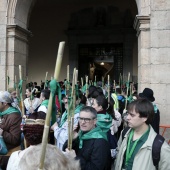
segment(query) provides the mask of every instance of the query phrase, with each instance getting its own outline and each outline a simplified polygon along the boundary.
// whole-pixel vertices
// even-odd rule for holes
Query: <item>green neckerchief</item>
[[[83,106],[84,108],[84,104],[80,103],[80,104],[76,106],[75,110],[75,114],[80,113],[80,111],[82,108]]]
[[[0,112],[0,116],[2,116],[13,113],[19,113],[20,115],[20,112],[17,108],[13,107],[9,107],[9,108],[4,111],[5,112]]]
[[[48,107],[49,100],[47,99],[45,100],[41,103],[41,106],[45,106],[47,109]]]
[[[157,113],[158,112],[158,108],[157,108],[156,104],[152,103],[154,107],[154,112]]]
[[[82,93],[86,93],[86,85],[88,90],[89,89],[89,85],[87,85],[85,84],[81,89]]]
[[[98,126],[104,131],[102,132],[107,132],[110,128],[112,123],[112,119],[111,114],[110,116],[107,112],[106,114],[102,113],[104,114],[97,114],[97,126]]]
[[[97,139],[102,138],[106,140],[107,140],[107,134],[103,132],[101,128],[99,127],[97,127],[95,128],[90,131],[86,133],[83,133],[81,130],[79,133],[79,148],[81,149],[83,145],[83,140],[93,139]]]
[[[63,127],[61,126],[66,122],[67,118],[67,114],[68,116],[67,111],[65,111],[62,116],[60,125],[59,126],[59,127]],[[76,106],[78,107],[75,108],[74,114],[80,113],[81,108],[85,105],[84,104],[80,104]]]
[[[55,79],[54,79],[50,81],[50,89],[52,97],[52,109],[51,118],[52,116],[51,121],[52,121],[51,124],[54,124],[56,121],[56,107],[54,107],[56,102],[55,103],[56,99],[55,96],[56,98],[56,93],[57,83]]]
[[[61,126],[66,122],[67,118],[67,111],[66,109],[62,116],[61,121],[59,127],[63,127]]]
[[[20,80],[19,84],[18,85],[20,96],[21,99],[22,93],[23,80]]]
[[[135,140],[135,141],[130,151],[130,144],[132,140],[134,134],[134,130],[132,129],[129,136],[128,141],[127,149],[126,152],[126,156],[125,165],[127,166],[128,165],[128,161],[129,161],[134,151],[139,140],[148,132],[150,128],[148,126],[148,129],[146,131],[139,139]]]
[[[94,86],[97,86],[96,80],[94,83]]]

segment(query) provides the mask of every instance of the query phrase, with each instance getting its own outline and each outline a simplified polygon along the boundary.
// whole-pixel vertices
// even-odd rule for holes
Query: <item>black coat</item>
[[[111,168],[111,154],[109,144],[105,139],[101,138],[97,139],[95,139],[83,140],[83,145],[82,149],[79,149],[79,140],[74,141],[73,148],[75,150],[77,157],[76,155],[76,159],[80,161],[81,170],[110,170]]]

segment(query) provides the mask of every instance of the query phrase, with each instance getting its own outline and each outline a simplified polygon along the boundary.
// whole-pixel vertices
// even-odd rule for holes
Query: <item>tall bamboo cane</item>
[[[104,87],[104,77],[102,75],[102,90]]]
[[[83,78],[81,76],[81,85],[83,88]]]
[[[108,75],[108,107],[109,109],[110,101],[110,75]]]
[[[23,99],[22,92],[20,92],[21,108],[22,107],[21,109],[22,113],[22,118],[25,114],[25,111]],[[22,68],[20,64],[19,66],[19,76],[21,82],[22,80]],[[24,137],[24,145],[26,149],[27,147],[27,143]],[[22,90],[22,87],[21,88]]]
[[[51,116],[52,110],[52,102],[53,104],[52,92],[50,95],[48,107],[45,123],[43,136],[42,143],[41,153],[39,166],[38,170],[43,170],[45,157],[46,151],[46,147],[48,142],[48,138],[50,123]],[[64,50],[65,42],[60,42],[58,50],[57,58],[56,63],[54,75],[54,78],[57,82],[59,76],[61,67],[62,61]]]
[[[68,149],[71,150],[72,148],[73,131],[74,118],[75,106],[76,99],[75,94],[75,86],[76,72],[76,68],[74,68],[73,73],[72,87],[71,98],[70,108],[70,112],[68,116]]]
[[[15,86],[14,87],[16,91],[16,95],[18,98],[18,92],[17,81],[16,74],[15,77],[15,81],[14,79]]]
[[[86,76],[86,98],[88,98],[88,76]]]
[[[45,81],[44,86],[44,90],[45,88],[46,82],[47,80],[48,72],[46,72]]]
[[[114,85],[115,95],[116,93],[116,83],[114,79]]]
[[[24,104],[23,100],[22,91],[20,94],[21,105],[22,109],[21,107],[22,115],[23,117],[25,114]],[[19,77],[21,81],[22,79],[22,68],[20,64],[19,66]]]
[[[9,88],[9,71],[7,69],[7,79],[6,84],[7,84],[6,88],[7,86],[7,92]]]
[[[78,70],[76,70],[75,75],[75,84],[77,84],[78,78]]]
[[[127,109],[127,105],[128,95],[128,86],[127,88],[126,96],[125,107],[125,111]],[[130,74],[130,73],[129,71],[128,78],[128,85],[129,87]]]

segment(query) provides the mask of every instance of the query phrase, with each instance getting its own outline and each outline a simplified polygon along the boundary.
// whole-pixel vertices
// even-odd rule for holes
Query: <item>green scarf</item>
[[[45,106],[47,109],[48,107],[49,100],[47,99],[48,100],[44,100],[41,104],[41,106]]]
[[[60,109],[61,107],[61,89],[59,83],[54,79],[50,81],[50,87],[52,98],[52,123],[53,125],[56,121],[56,94],[58,91],[58,97],[60,104]]]
[[[61,126],[66,122],[67,118],[67,111],[66,109],[62,116],[61,121],[59,127],[63,127]]]
[[[154,107],[154,112],[157,113],[158,112],[158,108],[157,108],[156,104],[152,103]]]
[[[112,119],[111,114],[110,116],[107,112],[106,114],[97,114],[97,126],[98,126],[104,131],[102,132],[107,132],[110,128],[112,123]]]
[[[20,115],[20,112],[17,108],[13,107],[9,107],[9,108],[4,111],[5,112],[0,112],[0,116],[9,115],[7,114],[15,113],[19,113]]]
[[[67,111],[65,111],[62,116],[60,125],[59,126],[59,127],[63,127],[61,126],[66,122],[67,118]],[[80,113],[81,108],[85,105],[82,104],[81,104],[77,105],[77,107],[75,109],[74,115],[75,114]]]
[[[79,136],[79,148],[81,149],[83,145],[83,140],[93,139],[97,139],[102,138],[106,140],[107,140],[107,134],[102,131],[100,127],[97,127],[88,132],[86,133],[82,133],[84,132],[80,131]]]

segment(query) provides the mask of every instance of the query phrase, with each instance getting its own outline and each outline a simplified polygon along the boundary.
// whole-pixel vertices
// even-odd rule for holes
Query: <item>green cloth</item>
[[[132,170],[133,164],[133,163],[135,156],[138,152],[142,146],[146,141],[148,138],[150,130],[150,127],[145,134],[144,132],[144,136],[143,134],[142,136],[137,143],[137,144],[131,157],[128,162],[128,163],[127,167],[125,164],[126,158],[126,153],[124,154],[123,167],[124,168],[127,170]],[[132,149],[133,145],[135,142],[136,141],[131,140],[130,147],[130,151]]]
[[[20,94],[20,99],[22,95],[22,92],[23,80],[20,80],[19,84],[18,85],[19,90]]]
[[[63,127],[61,126],[66,122],[67,118],[67,111],[66,109],[62,116],[61,121],[59,127]]]
[[[52,121],[51,119],[52,122],[50,123],[54,124],[56,121],[56,106],[55,102],[56,104],[55,100],[56,102],[56,97],[57,85],[57,81],[54,79],[50,81],[50,87],[52,98],[52,114],[51,112],[52,116]]]
[[[82,93],[86,93],[86,83],[81,89]],[[89,89],[89,85],[87,85],[87,89]]]
[[[20,115],[20,112],[17,108],[13,107],[9,107],[9,108],[4,111],[5,112],[0,112],[0,116],[2,116],[13,113],[19,113]]]
[[[106,140],[107,140],[107,134],[103,132],[101,128],[99,127],[97,127],[95,128],[90,131],[86,133],[85,133],[82,131],[79,132],[79,148],[81,149],[83,146],[83,140],[93,139],[97,139],[102,138]]]
[[[97,126],[98,126],[104,131],[102,132],[107,132],[110,128],[112,123],[112,119],[111,114],[110,116],[107,112],[106,114],[97,114]]]
[[[66,122],[68,114],[67,115],[67,110],[63,113],[59,127],[63,127],[61,126]],[[76,106],[78,107],[75,108],[74,114],[80,113],[80,111],[82,108],[83,106],[84,108],[84,104],[80,104]]]
[[[49,100],[47,99],[48,100],[44,100],[41,104],[41,106],[45,106],[47,109],[48,107]]]
[[[158,112],[158,108],[157,108],[156,104],[153,103],[154,108],[154,112],[157,113]]]

